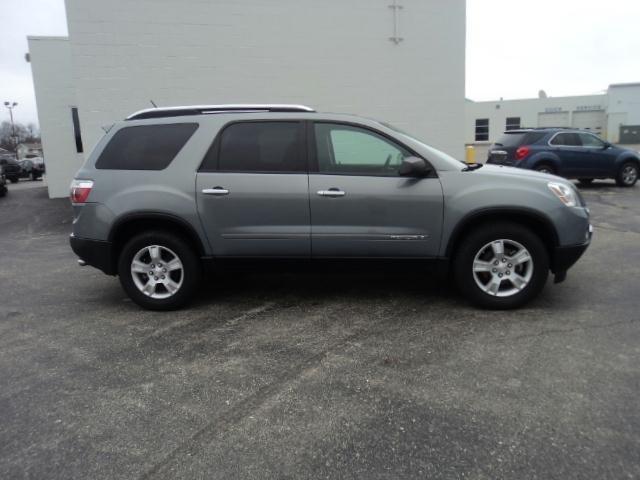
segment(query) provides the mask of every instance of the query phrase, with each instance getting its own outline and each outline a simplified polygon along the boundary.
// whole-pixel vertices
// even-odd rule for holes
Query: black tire
[[[584,186],[588,186],[592,184],[594,180],[593,178],[582,178],[578,179],[579,183]]]
[[[556,175],[556,171],[554,167],[550,164],[545,162],[545,163],[538,164],[534,169],[536,171],[549,174]]]
[[[8,189],[7,191],[6,187],[0,187],[0,197],[2,197],[6,196]]]
[[[19,179],[19,177],[15,177],[11,176],[13,177],[8,177],[6,178],[12,182],[10,183],[18,183]]]
[[[547,280],[549,272],[549,255],[545,246],[540,238],[529,229],[519,224],[505,223],[484,224],[478,227],[465,237],[458,247],[454,257],[453,270],[455,281],[462,294],[477,305],[484,308],[500,310],[520,307],[534,298],[541,292]],[[528,251],[531,259],[531,263],[513,267],[511,271],[507,270],[504,275],[515,275],[517,269],[532,269],[529,281],[520,291],[509,296],[498,296],[489,294],[482,289],[476,281],[474,270],[474,262],[477,254],[482,251],[485,246],[496,240],[506,240],[518,243]],[[506,287],[515,288],[513,284],[505,276],[499,288]],[[497,268],[506,268],[505,264],[500,264]],[[494,273],[486,272],[485,274],[493,277]]]
[[[633,187],[636,183],[638,179],[639,173],[639,168],[638,163],[631,161],[623,163],[623,164],[618,171],[616,177],[616,184],[621,187]]]
[[[140,306],[146,309],[164,311],[177,309],[188,303],[193,297],[199,287],[202,274],[202,269],[199,259],[191,245],[181,237],[164,231],[150,231],[136,236],[129,240],[123,248],[118,259],[118,273],[122,287],[131,299]],[[177,291],[167,298],[153,298],[144,294],[136,285],[131,269],[131,265],[134,258],[141,250],[152,245],[163,247],[174,253],[182,263],[182,268],[180,275],[182,282]],[[139,274],[142,280],[146,279],[146,274]]]

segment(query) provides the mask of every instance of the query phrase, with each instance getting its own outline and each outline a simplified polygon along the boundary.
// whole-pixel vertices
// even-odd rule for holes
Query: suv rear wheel
[[[546,282],[549,270],[549,259],[547,251],[541,239],[526,227],[511,223],[498,223],[479,227],[463,240],[457,252],[454,262],[454,273],[457,284],[463,294],[480,306],[493,309],[509,309],[519,307],[539,294]]]
[[[121,283],[125,291],[134,302],[145,308],[153,310],[171,310],[179,308],[188,302],[193,296],[198,286],[201,275],[201,267],[197,256],[193,253],[193,249],[180,236],[160,231],[155,231],[136,235],[123,248],[119,258],[118,267],[118,272]]]
[[[638,179],[639,171],[638,164],[634,162],[625,162],[620,168],[616,177],[616,182],[618,186],[626,187],[630,187],[634,186]]]
[[[535,171],[537,171],[543,173],[555,175],[556,173],[554,167],[547,163],[541,163],[535,167]]]

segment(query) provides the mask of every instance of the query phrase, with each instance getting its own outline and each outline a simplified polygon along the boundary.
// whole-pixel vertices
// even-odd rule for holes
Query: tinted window
[[[315,127],[315,133],[319,173],[375,175],[395,176],[404,158],[410,156],[410,152],[380,135],[365,129],[346,125],[323,123],[317,123]]]
[[[219,149],[218,170],[223,171],[250,172],[285,172],[306,171],[306,157],[303,146],[303,125],[299,122],[243,122],[230,125],[223,130],[219,143]],[[205,164],[209,163],[205,158]]]
[[[601,148],[604,146],[604,142],[595,136],[587,133],[581,133],[579,134],[582,145],[588,147],[594,147]]]
[[[505,133],[495,144],[499,146],[510,147],[517,147],[523,145],[531,145],[536,143],[542,139],[547,133],[541,132],[517,132],[512,133]]]
[[[83,148],[81,136],[79,118],[78,111],[78,107],[72,107],[71,109],[74,134],[75,143],[76,147],[76,151],[79,153],[83,153]]]
[[[128,127],[122,128],[115,134],[103,151],[96,163],[96,168],[103,169],[142,170],[162,170],[168,166],[189,139],[198,127],[198,124],[190,123],[181,123],[177,124],[151,125]]]
[[[579,137],[577,133],[560,133],[555,136],[551,142],[552,145],[559,146],[581,146],[582,144]]]

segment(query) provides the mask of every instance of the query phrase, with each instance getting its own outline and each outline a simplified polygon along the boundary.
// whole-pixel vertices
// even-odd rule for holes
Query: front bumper
[[[111,242],[74,237],[73,233],[70,237],[70,244],[72,249],[77,256],[88,265],[95,267],[109,275],[116,275],[116,269],[113,261],[112,248]]]
[[[551,271],[556,275],[556,283],[560,283],[565,279],[567,270],[573,266],[582,256],[590,244],[593,233],[593,228],[590,224],[586,240],[583,244],[568,246],[559,246],[554,249],[551,265]]]

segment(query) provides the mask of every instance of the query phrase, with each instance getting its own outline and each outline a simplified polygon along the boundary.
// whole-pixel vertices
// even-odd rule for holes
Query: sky
[[[536,97],[541,88],[550,96],[583,95],[603,92],[610,83],[640,82],[640,0],[467,0],[466,97],[476,101]],[[14,110],[14,118],[21,123],[38,122],[30,66],[24,59],[28,50],[26,35],[67,35],[64,0],[0,0],[0,10],[3,19],[0,29],[0,102],[15,101],[20,104]],[[0,103],[0,122],[9,116]],[[402,0],[408,5],[415,0]],[[445,5],[448,0],[439,0]]]

